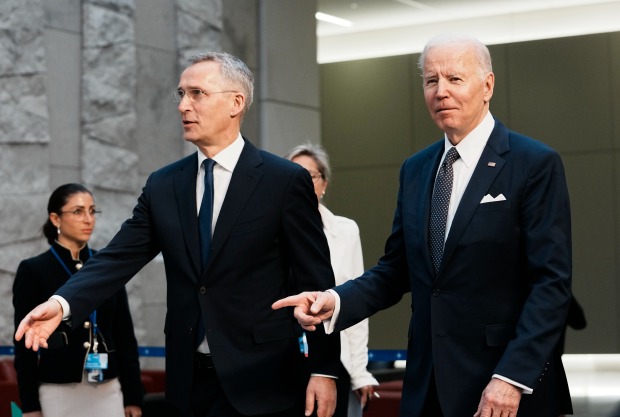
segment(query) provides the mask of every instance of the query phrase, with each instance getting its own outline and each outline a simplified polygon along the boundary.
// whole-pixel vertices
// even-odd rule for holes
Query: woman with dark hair
[[[61,325],[49,338],[48,349],[42,349],[39,353],[25,348],[23,340],[15,343],[15,360],[23,417],[70,417],[75,416],[106,417],[140,417],[143,397],[137,346],[126,291],[123,289],[108,299],[90,315],[89,319],[70,332],[68,326]],[[70,183],[60,186],[51,194],[48,204],[48,218],[43,227],[43,233],[50,246],[49,250],[37,256],[22,261],[17,270],[13,287],[13,300],[16,328],[27,313],[39,304],[45,301],[77,271],[93,254],[87,243],[95,227],[98,212],[91,192],[81,184]]]

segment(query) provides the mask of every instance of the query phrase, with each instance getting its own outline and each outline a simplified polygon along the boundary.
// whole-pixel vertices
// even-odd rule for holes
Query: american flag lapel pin
[[[488,165],[490,167],[494,167],[496,166],[496,162],[488,162],[487,166]]]

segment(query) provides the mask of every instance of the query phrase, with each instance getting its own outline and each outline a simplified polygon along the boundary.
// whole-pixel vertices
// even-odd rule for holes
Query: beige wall
[[[620,352],[620,286],[617,282],[620,252],[620,38],[620,32],[491,46],[496,80],[495,92],[490,111],[510,128],[545,142],[560,151],[566,168],[572,206],[574,267],[573,292],[586,310],[588,329],[568,332],[566,351],[570,353],[597,353]],[[361,229],[366,267],[371,267],[383,252],[383,246],[390,229],[395,202],[400,164],[410,154],[439,139],[442,135],[431,122],[423,101],[416,54],[321,65],[322,123],[322,141],[330,154],[334,173],[326,203],[338,214],[356,219]],[[400,304],[371,318],[370,348],[405,349],[410,298],[406,295]]]

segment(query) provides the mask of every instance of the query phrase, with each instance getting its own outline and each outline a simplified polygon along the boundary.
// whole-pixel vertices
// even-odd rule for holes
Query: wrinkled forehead
[[[467,44],[463,43],[450,43],[433,46],[428,49],[425,56],[423,70],[424,75],[429,74],[449,72],[462,72],[475,69],[478,65],[474,48]]]

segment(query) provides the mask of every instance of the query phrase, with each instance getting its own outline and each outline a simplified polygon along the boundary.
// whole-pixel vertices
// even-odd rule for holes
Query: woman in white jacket
[[[316,145],[309,144],[296,147],[287,154],[286,158],[301,165],[308,170],[313,180],[315,192],[319,202],[319,209],[322,219],[324,231],[329,245],[332,265],[337,285],[361,275],[364,271],[361,243],[359,229],[355,221],[341,216],[336,216],[320,203],[328,185],[330,175],[330,171],[327,153],[322,147]],[[343,366],[342,374],[337,381],[337,391],[338,401],[334,417],[361,417],[363,409],[374,394],[374,386],[378,385],[377,381],[367,369],[368,357],[368,318],[341,332],[341,362]]]

